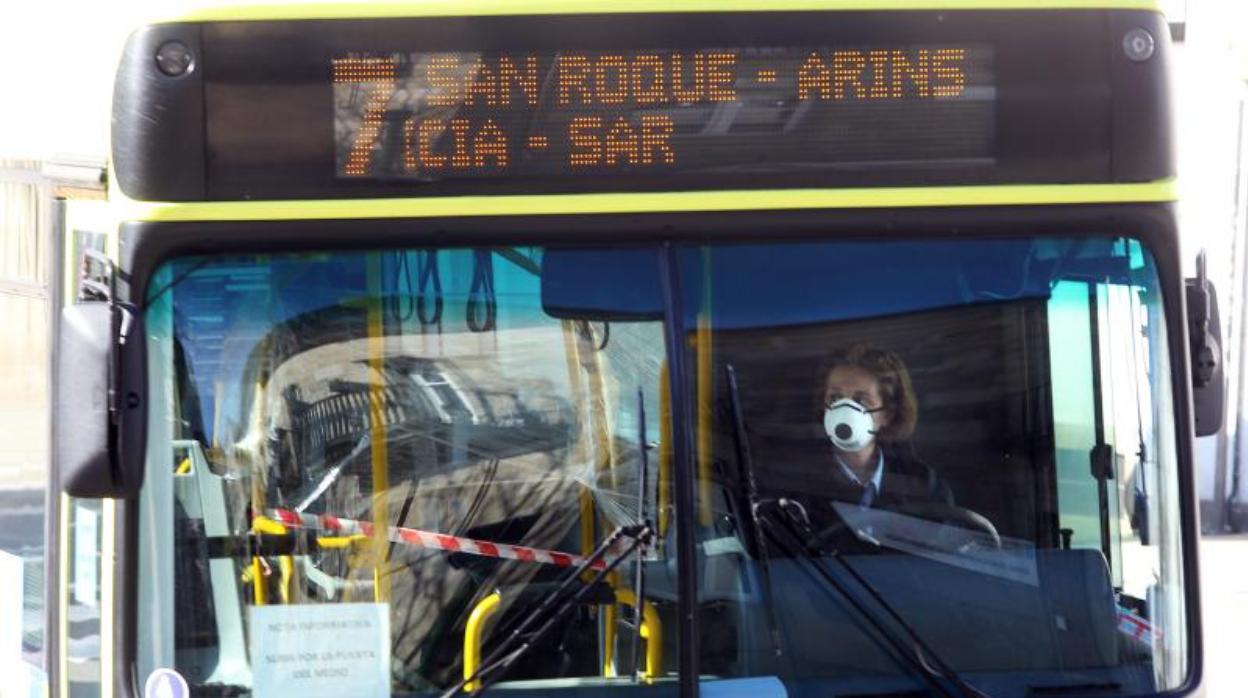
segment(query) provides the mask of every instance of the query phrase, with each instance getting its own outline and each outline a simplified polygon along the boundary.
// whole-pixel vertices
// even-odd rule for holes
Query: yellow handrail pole
[[[582,407],[582,392],[581,367],[574,323],[570,320],[563,320],[562,325],[565,355],[569,376],[569,393],[573,398],[575,410],[580,411]],[[581,555],[586,556],[591,554],[595,546],[594,511],[593,495],[588,485],[582,484],[579,495],[580,531]],[[584,463],[587,445],[583,438],[577,438],[574,463]]]
[[[483,637],[486,624],[497,612],[501,603],[501,595],[497,590],[479,601],[473,609],[467,621],[464,634],[463,663],[463,675],[465,679],[469,678],[479,669],[482,657]],[[470,681],[464,685],[464,690],[468,692],[475,692],[480,684],[480,681]]]
[[[383,286],[382,256],[379,252],[367,255],[366,272],[368,295],[366,312],[368,341],[368,363],[370,370],[370,380],[368,393],[373,516],[375,522],[371,555],[374,583],[374,602],[385,602],[389,600],[390,578],[381,574],[389,549],[388,531],[389,527],[388,504],[389,486],[387,430],[387,402],[384,377],[385,347],[382,300]]]
[[[254,595],[253,604],[257,606],[262,606],[267,604],[267,595],[265,587],[265,582],[262,565],[258,556],[253,556],[251,566],[250,574],[253,587],[253,591]]]
[[[594,548],[595,529],[594,524],[594,503],[591,490],[587,486],[582,485],[579,498],[580,533],[582,556],[590,556]]]
[[[698,516],[700,525],[706,527],[711,525],[713,516],[711,494],[712,418],[712,387],[711,286],[710,255],[709,248],[703,250],[703,261],[702,305],[697,317],[696,336],[696,367],[697,431]]]
[[[582,365],[589,374],[588,387],[590,395],[590,412],[596,456],[595,465],[595,477],[603,471],[607,473],[612,490],[616,489],[615,468],[619,460],[611,423],[611,417],[607,402],[606,372],[603,363],[602,352],[592,345],[593,335],[589,324],[585,322],[584,327],[589,339],[577,338],[578,343],[588,341],[591,345],[587,350],[588,361],[582,358]],[[614,609],[609,607],[602,621],[605,646],[604,657],[604,666],[610,666],[608,659],[613,653],[613,642],[605,642],[605,638],[614,636]],[[618,585],[618,572],[614,571],[606,576],[605,580],[613,588]],[[609,523],[604,520],[599,528],[604,531],[609,530]],[[592,544],[585,554],[592,554]],[[596,520],[598,516],[592,516],[590,520]],[[592,575],[587,569],[587,577]]]
[[[656,608],[649,602],[642,602],[641,636],[646,642],[646,666],[642,676],[647,679],[656,678],[662,671],[662,623]],[[636,608],[636,598],[632,590],[622,589],[615,590],[616,602]]]
[[[249,576],[253,589],[253,603],[257,606],[267,605],[267,588],[261,556],[253,556],[248,570],[244,577]],[[256,472],[252,463],[254,477],[250,478],[250,499],[252,508],[258,511],[264,508],[263,471]],[[214,405],[213,420],[213,433],[211,451],[220,454],[220,438],[222,427],[221,401],[217,400]],[[258,516],[253,519],[252,526],[253,533],[262,534],[269,524],[279,525],[262,516]],[[258,380],[253,387],[253,408],[256,402],[256,398],[264,388]],[[221,395],[225,391],[221,381],[217,379],[213,386],[214,394]]]
[[[354,534],[349,536],[323,536],[317,537],[316,542],[319,547],[325,549],[342,549],[350,547],[354,543],[369,539],[362,534]]]
[[[673,462],[671,412],[671,395],[668,364],[664,359],[660,371],[659,412],[660,434],[657,489],[657,538],[660,545],[664,539],[669,525],[672,480],[671,475]]]
[[[283,604],[289,604],[292,602],[291,597],[292,579],[294,570],[293,559],[293,555],[284,555],[279,557],[280,583],[279,592]]]
[[[253,531],[263,535],[286,535],[288,532],[286,526],[265,516],[256,516],[253,520]]]
[[[604,631],[603,636],[604,648],[602,677],[614,677],[618,675],[615,668],[615,647],[617,631],[616,626],[618,613],[615,604],[609,604],[604,607],[603,614]]]
[[[611,416],[607,404],[608,398],[605,373],[601,353],[597,348],[591,348],[586,368],[590,374],[589,388],[590,392],[592,422],[594,426],[594,439],[597,452],[597,470],[607,470],[611,480],[611,485],[615,486],[614,469],[619,460],[615,442],[612,436]],[[588,322],[585,328],[589,331]]]
[[[648,680],[657,678],[662,672],[663,645],[662,624],[657,610],[650,602],[643,602],[641,637],[646,641],[646,665],[644,676]]]
[[[253,556],[251,566],[251,573],[254,595],[254,605],[262,606],[267,604],[267,590],[264,570],[260,556]],[[252,522],[252,531],[259,535],[286,535],[287,531],[285,526],[264,516],[256,516]],[[287,591],[284,596],[288,595]]]

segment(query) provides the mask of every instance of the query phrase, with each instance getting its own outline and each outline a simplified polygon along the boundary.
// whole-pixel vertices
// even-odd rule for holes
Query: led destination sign
[[[348,54],[332,58],[336,176],[340,179],[434,181],[473,178],[813,174],[822,172],[990,165],[994,162],[996,91],[993,48],[987,44],[812,47],[755,47],[528,53],[448,53]]]

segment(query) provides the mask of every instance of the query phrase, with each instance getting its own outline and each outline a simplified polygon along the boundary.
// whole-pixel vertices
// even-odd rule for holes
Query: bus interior
[[[680,576],[696,574],[697,660],[703,682],[774,678],[789,695],[910,695],[930,664],[991,695],[1135,695],[1182,676],[1186,659],[1177,552],[1162,553],[1157,539],[1177,535],[1177,491],[1164,314],[1157,268],[1143,243],[1118,234],[1060,237],[778,240],[658,246],[450,247],[182,258],[164,265],[146,302],[152,367],[170,388],[150,438],[173,445],[173,468],[147,474],[157,491],[145,506],[175,524],[167,540],[175,553],[176,665],[202,695],[273,691],[258,664],[257,610],[283,604],[379,603],[387,608],[390,678],[395,694],[435,695],[465,678],[569,575],[590,576],[576,566],[619,527],[648,521],[655,538],[609,573],[500,678],[509,687],[554,695],[587,688],[674,694],[679,662]],[[821,366],[831,352],[858,343],[894,351],[907,366],[920,409],[906,449],[944,479],[957,503],[947,511],[922,514],[837,508],[865,546],[813,554],[786,536],[758,503],[786,491],[818,494],[827,476],[829,442],[822,425]],[[678,521],[693,525],[694,570],[678,566]],[[687,461],[674,452],[682,429],[692,449]],[[161,486],[174,493],[169,509],[156,504]],[[682,502],[676,480],[687,475],[693,488]]]

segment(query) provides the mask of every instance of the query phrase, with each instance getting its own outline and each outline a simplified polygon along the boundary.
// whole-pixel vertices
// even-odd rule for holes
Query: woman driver
[[[953,506],[951,490],[932,468],[916,458],[909,442],[917,421],[917,404],[909,375],[904,363],[896,353],[862,344],[855,344],[847,349],[832,353],[820,371],[823,410],[822,419],[828,442],[819,464],[826,475],[821,491],[796,498],[803,505],[816,532],[827,528],[842,519],[835,511],[834,502],[872,508],[902,510],[913,504],[939,504]]]

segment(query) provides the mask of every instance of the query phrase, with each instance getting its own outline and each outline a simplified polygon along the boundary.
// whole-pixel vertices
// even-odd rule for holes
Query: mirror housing
[[[1216,291],[1206,274],[1206,256],[1203,250],[1197,258],[1197,277],[1186,279],[1185,296],[1187,309],[1189,353],[1193,393],[1193,409],[1196,437],[1215,435],[1221,430],[1224,418],[1225,392],[1225,381],[1222,362],[1220,319]]]
[[[70,496],[82,498],[130,498],[136,496],[142,483],[146,420],[142,335],[136,310],[110,302],[91,302],[65,306],[60,317],[57,364],[54,368],[53,414],[57,472],[61,489]]]

